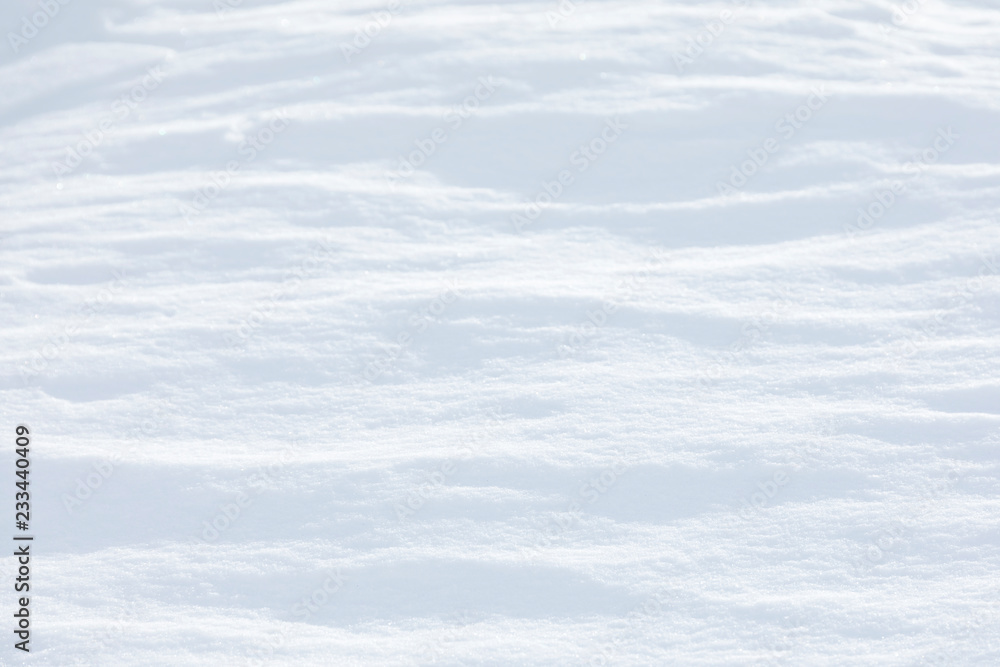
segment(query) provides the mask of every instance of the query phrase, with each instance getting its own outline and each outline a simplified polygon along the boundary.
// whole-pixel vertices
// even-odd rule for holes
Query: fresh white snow
[[[0,318],[0,424],[7,520],[14,531],[14,426],[32,428],[32,653],[14,650],[15,558],[1,562],[2,665],[1000,665],[1000,547],[997,448],[1000,444],[1000,10],[985,0],[864,0],[681,2],[563,0],[499,3],[447,0],[10,1],[0,9]]]

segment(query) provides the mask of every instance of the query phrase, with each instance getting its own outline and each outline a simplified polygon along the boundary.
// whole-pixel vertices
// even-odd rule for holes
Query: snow
[[[2,664],[77,665],[496,664],[525,665],[991,665],[1000,663],[997,447],[1000,443],[1000,232],[999,13],[990,3],[965,1],[672,2],[556,0],[494,4],[451,0],[13,2],[1,8],[0,249],[0,422],[11,448],[17,423],[32,427],[33,578],[31,655],[3,646]],[[16,564],[6,557],[0,575],[10,583]]]

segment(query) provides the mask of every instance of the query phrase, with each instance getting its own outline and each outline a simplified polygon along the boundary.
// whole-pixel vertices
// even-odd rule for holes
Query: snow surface
[[[992,2],[842,0],[747,2],[349,0],[49,1],[11,0],[1,8],[0,113],[2,431],[11,449],[15,424],[33,428],[33,632],[30,657],[12,649],[14,595],[4,582],[3,664],[75,665],[762,665],[994,665],[1000,663],[998,447],[1000,443],[1000,230],[1000,13]],[[14,452],[3,462],[12,515]],[[15,566],[5,557],[0,574],[9,583]]]

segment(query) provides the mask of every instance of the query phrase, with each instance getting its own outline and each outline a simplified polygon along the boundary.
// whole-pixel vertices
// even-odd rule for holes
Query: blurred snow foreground
[[[11,1],[1,9],[0,280],[3,433],[27,423],[34,431],[32,486],[36,531],[30,656],[4,644],[3,664],[73,665],[454,664],[566,665],[993,665],[1000,662],[996,452],[1000,439],[999,337],[1000,13],[984,1],[654,2],[575,0],[502,3],[403,1]],[[0,572],[9,586],[14,566],[8,555]]]

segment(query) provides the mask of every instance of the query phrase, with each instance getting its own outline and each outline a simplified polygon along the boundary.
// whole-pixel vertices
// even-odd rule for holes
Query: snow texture
[[[1000,665],[1000,550],[997,447],[1000,443],[1000,160],[1000,10],[985,0],[648,1],[258,0],[10,0],[0,10],[0,212],[0,378],[4,489],[13,515],[14,426],[33,428],[31,487],[35,527],[31,655],[12,648],[13,557],[2,558],[3,665]]]

